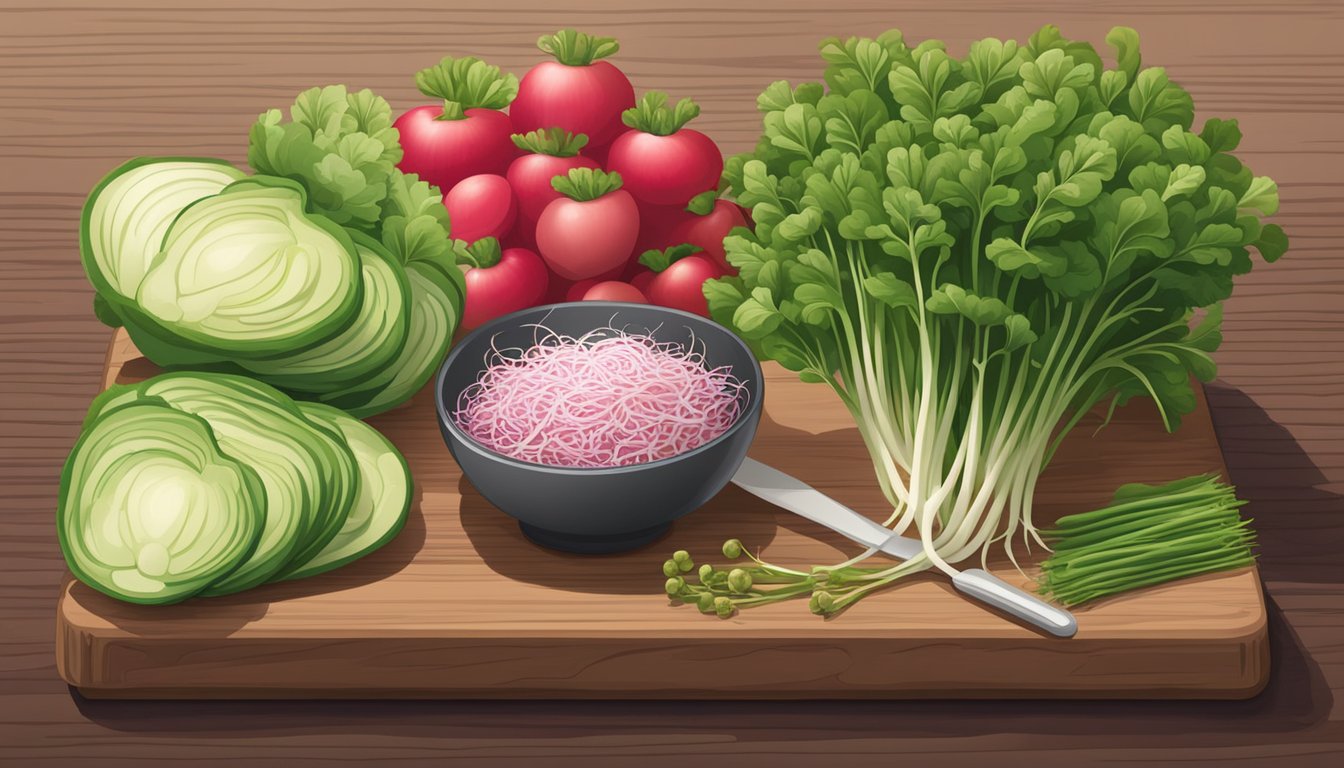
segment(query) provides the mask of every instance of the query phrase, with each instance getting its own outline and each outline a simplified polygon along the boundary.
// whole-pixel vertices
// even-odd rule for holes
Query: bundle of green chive
[[[1248,566],[1254,562],[1254,533],[1238,511],[1245,502],[1237,499],[1233,487],[1219,482],[1215,474],[1195,476],[1158,486],[1131,484],[1120,487],[1108,507],[1059,519],[1053,528],[1042,532],[1054,553],[1043,563],[1039,591],[1068,607],[1131,590],[1202,574]]]

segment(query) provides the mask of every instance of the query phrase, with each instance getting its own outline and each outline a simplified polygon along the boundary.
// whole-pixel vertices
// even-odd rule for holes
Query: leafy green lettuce
[[[389,103],[368,89],[352,93],[342,84],[307,89],[298,95],[290,109],[288,123],[282,110],[271,109],[261,114],[249,133],[248,162],[259,173],[289,178],[301,184],[308,193],[308,208],[352,230],[360,231],[379,239],[403,265],[418,260],[453,266],[464,245],[450,240],[448,215],[439,188],[396,168],[403,156]]]
[[[388,193],[388,183],[403,155],[387,101],[366,89],[350,94],[343,84],[311,88],[300,93],[290,109],[288,123],[280,109],[270,109],[260,115],[249,132],[248,163],[259,173],[290,178],[302,184],[307,189],[310,208],[342,225],[371,233],[381,214],[380,204]]]

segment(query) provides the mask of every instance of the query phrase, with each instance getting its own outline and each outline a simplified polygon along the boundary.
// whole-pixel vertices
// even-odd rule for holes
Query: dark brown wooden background
[[[248,0],[203,4],[142,0],[1,2],[0,13],[0,506],[0,765],[41,766],[188,760],[201,763],[298,765],[313,757],[348,762],[584,765],[798,764],[1136,765],[1164,761],[1286,765],[1337,765],[1344,742],[1344,378],[1344,264],[1337,255],[1344,228],[1344,5],[1331,0],[1135,0],[1091,4],[1065,0],[838,0],[831,2],[640,2],[473,0],[288,2]],[[1024,38],[1046,21],[1098,44],[1113,23],[1137,27],[1148,63],[1160,63],[1194,94],[1202,116],[1238,116],[1246,136],[1241,156],[1279,182],[1293,250],[1279,264],[1246,277],[1228,308],[1220,378],[1209,392],[1233,480],[1248,500],[1261,538],[1275,668],[1269,688],[1255,700],[1235,703],[587,703],[129,703],[84,701],[67,690],[53,670],[53,607],[63,570],[51,522],[58,470],[97,383],[108,331],[94,320],[76,252],[77,215],[85,192],[114,164],[138,154],[207,154],[242,161],[248,124],[264,108],[285,104],[302,87],[333,82],[377,88],[399,109],[416,103],[410,74],[447,53],[480,55],[520,74],[538,55],[531,44],[540,33],[571,25],[620,36],[626,47],[617,60],[638,86],[698,97],[705,109],[699,124],[731,152],[747,148],[758,130],[753,96],[772,79],[817,77],[816,43],[826,35],[870,34],[897,25],[911,38],[940,37],[958,50],[979,36]]]

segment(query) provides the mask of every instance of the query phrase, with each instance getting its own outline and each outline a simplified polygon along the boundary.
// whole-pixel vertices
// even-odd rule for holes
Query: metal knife
[[[751,458],[745,458],[731,481],[755,496],[821,525],[865,546],[906,561],[923,551],[921,541],[894,534],[891,530],[843,505],[800,480]],[[1049,604],[981,569],[960,570],[952,579],[953,586],[961,593],[1059,637],[1072,637],[1076,632],[1076,620],[1070,612]]]

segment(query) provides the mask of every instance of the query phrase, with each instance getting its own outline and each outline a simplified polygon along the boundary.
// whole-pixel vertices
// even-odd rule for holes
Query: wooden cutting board
[[[1114,598],[1077,611],[1079,634],[1069,641],[1045,636],[959,597],[939,575],[924,575],[865,600],[840,616],[823,621],[798,601],[757,608],[724,621],[666,601],[660,565],[677,548],[721,563],[721,541],[735,536],[773,562],[802,566],[835,562],[857,551],[837,536],[730,487],[644,550],[616,556],[584,557],[540,549],[524,539],[515,523],[475,493],[440,440],[428,388],[409,405],[371,420],[405,452],[417,482],[415,501],[406,530],[385,548],[341,570],[304,581],[270,585],[238,595],[163,607],[124,605],[72,580],[64,586],[57,610],[57,658],[62,677],[90,697],[235,698],[908,698],[927,697],[1246,698],[1265,685],[1269,669],[1265,606],[1255,568],[1191,579]],[[1123,482],[1157,482],[1225,468],[1203,396],[1176,435],[1166,435],[1149,403],[1130,405],[1094,438],[1095,422],[1085,422],[1071,435],[1038,488],[1036,508],[1042,521],[1101,505]],[[766,409],[751,453],[873,517],[883,518],[886,508],[853,422],[827,390],[768,365]],[[120,332],[109,347],[106,382],[138,380],[156,373]],[[1005,563],[990,564],[998,575],[1029,589],[1031,580]]]

